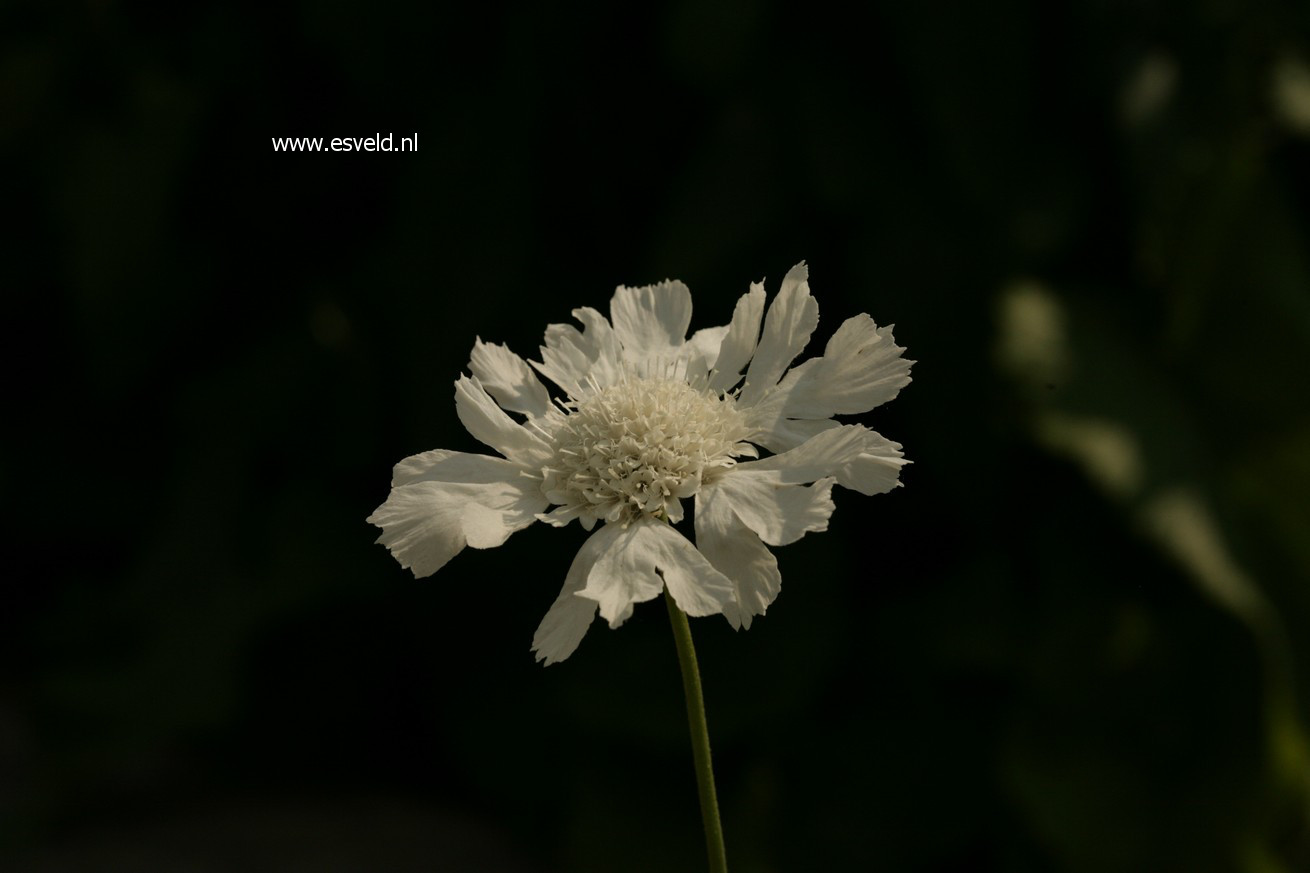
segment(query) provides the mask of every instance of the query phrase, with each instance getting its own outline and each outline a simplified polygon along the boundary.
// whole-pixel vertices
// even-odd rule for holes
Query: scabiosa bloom
[[[865,412],[895,397],[910,380],[910,365],[891,333],[863,313],[842,323],[820,356],[789,369],[817,326],[818,312],[803,262],[788,273],[766,314],[764,287],[758,282],[738,300],[730,324],[686,335],[692,313],[691,293],[681,281],[615,290],[608,319],[591,307],[572,311],[583,327],[548,325],[540,360],[529,363],[503,346],[476,341],[468,370],[455,384],[456,412],[469,433],[504,457],[436,450],[409,457],[395,466],[390,497],[367,519],[383,530],[378,541],[419,578],[436,572],[466,546],[490,549],[537,520],[562,528],[575,518],[590,533],[568,570],[562,590],[534,635],[533,651],[549,665],[573,653],[598,611],[612,628],[624,623],[636,605],[667,592],[688,616],[722,614],[735,628],[748,627],[780,593],[778,564],[766,545],[782,546],[828,526],[834,483],[870,496],[897,487],[904,463],[901,446],[860,425],[840,424],[833,416]],[[695,545],[672,526],[684,518],[684,499],[695,497]],[[565,395],[554,401],[533,369],[555,384]]]

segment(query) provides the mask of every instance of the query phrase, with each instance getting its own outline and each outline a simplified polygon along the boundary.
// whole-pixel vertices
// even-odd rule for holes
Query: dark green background
[[[618,632],[596,625],[569,661],[543,670],[527,649],[584,533],[534,526],[495,551],[465,551],[435,577],[415,583],[378,545],[364,519],[385,497],[392,462],[432,447],[479,450],[455,418],[452,386],[477,335],[533,357],[544,327],[582,304],[604,308],[614,287],[680,277],[694,290],[694,328],[724,323],[747,284],[808,260],[825,339],[842,319],[866,310],[920,361],[902,397],[861,420],[906,446],[905,488],[873,499],[842,491],[830,530],[778,551],[785,591],[749,632],[696,620],[730,856],[734,871],[1293,871],[1310,869],[1307,642],[1310,560],[1310,137],[1277,96],[1297,58],[1310,61],[1307,6],[1281,2],[876,3],[859,22],[835,6],[740,1],[599,8],[491,6],[454,15],[431,4],[183,4],[157,11],[107,1],[0,11],[0,124],[6,422],[0,459],[6,554],[0,624],[0,862],[17,871],[697,870],[703,859],[676,664],[663,607],[650,603]],[[1005,356],[1013,300],[1056,311],[1065,326],[1048,347],[1063,366]],[[419,133],[416,154],[274,154],[272,136],[361,136]],[[1118,489],[1097,474],[1095,451],[1133,448],[1138,470]]]

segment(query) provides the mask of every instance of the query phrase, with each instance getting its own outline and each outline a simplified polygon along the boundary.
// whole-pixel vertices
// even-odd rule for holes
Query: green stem
[[[710,873],[726,873],[727,867],[722,828],[719,817],[716,789],[713,775],[709,737],[697,660],[687,617],[666,590],[665,596],[679,659],[689,722],[694,764],[696,774]]]

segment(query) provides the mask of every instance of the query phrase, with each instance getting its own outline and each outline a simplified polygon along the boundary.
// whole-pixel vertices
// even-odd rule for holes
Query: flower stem
[[[710,873],[726,873],[727,869],[725,849],[712,767],[709,737],[697,660],[687,617],[666,590],[665,597],[678,654],[686,702],[696,776]]]

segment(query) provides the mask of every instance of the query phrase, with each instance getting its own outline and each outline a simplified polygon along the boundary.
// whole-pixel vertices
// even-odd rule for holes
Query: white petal
[[[834,505],[831,496],[832,478],[821,479],[811,486],[780,484],[776,471],[750,472],[745,465],[740,465],[717,484],[718,498],[729,501],[732,511],[767,544],[778,546],[796,541],[806,533],[826,530]]]
[[[719,356],[722,343],[729,329],[728,325],[702,329],[693,334],[683,347],[683,354],[688,362],[687,373],[688,381],[697,376],[707,375]]]
[[[739,464],[732,474],[767,475],[770,480],[783,484],[800,484],[831,476],[841,485],[867,495],[883,493],[899,485],[899,470],[908,462],[902,457],[901,446],[862,426],[846,425],[825,430],[796,447],[765,459]]]
[[[747,424],[751,429],[749,440],[774,452],[783,452],[796,447],[822,431],[840,426],[839,422],[830,419],[812,420],[788,419],[780,412],[786,396],[775,390],[760,403],[744,410]]]
[[[572,311],[572,315],[584,325],[583,339],[587,343],[588,357],[591,362],[589,375],[602,387],[615,383],[621,378],[623,354],[621,343],[610,322],[602,313],[592,307],[582,307]]]
[[[411,569],[417,578],[435,573],[467,545],[476,548],[490,548],[502,544],[513,532],[531,524],[547,503],[533,481],[516,475],[513,480],[484,482],[414,481],[393,488],[388,498],[367,520],[383,530],[377,542],[384,544],[403,567]]]
[[[633,603],[646,601],[657,597],[663,589],[663,579],[656,573],[653,561],[642,561],[640,551],[632,548],[639,530],[643,529],[643,522],[637,522],[625,529],[620,524],[606,524],[589,538],[588,545],[594,542],[601,552],[579,595],[598,602],[602,617],[609,621],[611,627],[617,627],[630,614]]]
[[[425,480],[477,484],[484,484],[515,481],[521,477],[523,468],[508,460],[487,455],[465,453],[446,450],[433,450],[405,458],[393,468],[392,487]]]
[[[582,334],[570,325],[552,324],[547,327],[544,344],[540,348],[541,362],[529,361],[530,365],[574,398],[582,394],[582,386],[591,367],[591,361],[587,354]]]
[[[541,362],[530,362],[532,366],[573,397],[578,397],[587,392],[587,383],[593,380],[603,387],[617,381],[621,373],[622,350],[611,326],[601,313],[588,307],[573,310],[573,316],[584,324],[585,331],[580,331],[571,325],[553,324],[548,326],[545,335],[545,343],[541,348]]]
[[[471,435],[508,458],[526,466],[534,466],[545,462],[552,454],[550,447],[542,438],[514,420],[494,402],[476,379],[461,377],[456,383],[456,404],[458,417]]]
[[[879,328],[870,316],[862,314],[845,321],[829,341],[823,356],[806,362],[789,372],[776,389],[786,395],[780,412],[787,417],[805,419],[823,419],[835,415],[865,412],[894,398],[902,387],[911,381],[909,371],[913,362],[902,357],[904,349],[896,345],[892,335],[892,326]]]
[[[750,360],[756,349],[764,309],[765,295],[762,283],[753,283],[749,292],[741,297],[736,304],[731,322],[723,339],[716,360],[711,364],[714,368],[709,381],[709,388],[718,391],[725,391],[733,387],[741,377],[742,370]]]
[[[776,559],[755,533],[747,527],[732,510],[732,499],[713,485],[701,490],[697,496],[695,521],[696,545],[714,567],[730,579],[734,587],[734,599],[723,606],[723,615],[734,628],[749,628],[754,616],[763,615],[780,591],[781,581]]]
[[[617,524],[608,524],[591,538],[601,540],[604,550],[589,574],[581,595],[596,601],[601,615],[615,628],[631,614],[633,605],[659,596],[665,585],[680,608],[689,615],[700,616],[720,612],[723,604],[733,597],[732,584],[684,537],[664,522],[651,519],[642,519],[624,528]]]
[[[855,461],[837,473],[838,484],[866,495],[884,493],[902,485],[899,479],[901,468],[911,462],[903,458],[900,444],[873,433],[879,442],[862,453]]]
[[[479,338],[475,343],[471,356],[469,367],[473,375],[504,409],[525,414],[530,417],[542,417],[552,408],[548,392],[524,359],[503,345],[483,343]]]
[[[809,291],[806,265],[801,263],[791,269],[783,280],[781,290],[769,307],[758,346],[752,359],[740,397],[740,404],[748,406],[760,401],[766,392],[775,387],[789,365],[804,348],[818,323],[818,304]]]
[[[607,541],[599,537],[599,532],[587,539],[579,550],[571,565],[560,593],[546,614],[534,635],[532,648],[538,660],[544,660],[546,665],[564,660],[576,649],[596,615],[597,602],[579,595],[598,557],[607,545]]]
[[[564,527],[582,513],[582,507],[577,505],[560,505],[546,513],[538,513],[537,519],[555,527]]]
[[[635,361],[654,355],[667,354],[684,343],[692,312],[692,302],[689,289],[681,281],[666,281],[659,284],[637,288],[619,287],[611,300],[611,317],[615,331],[624,348],[625,359]]]

